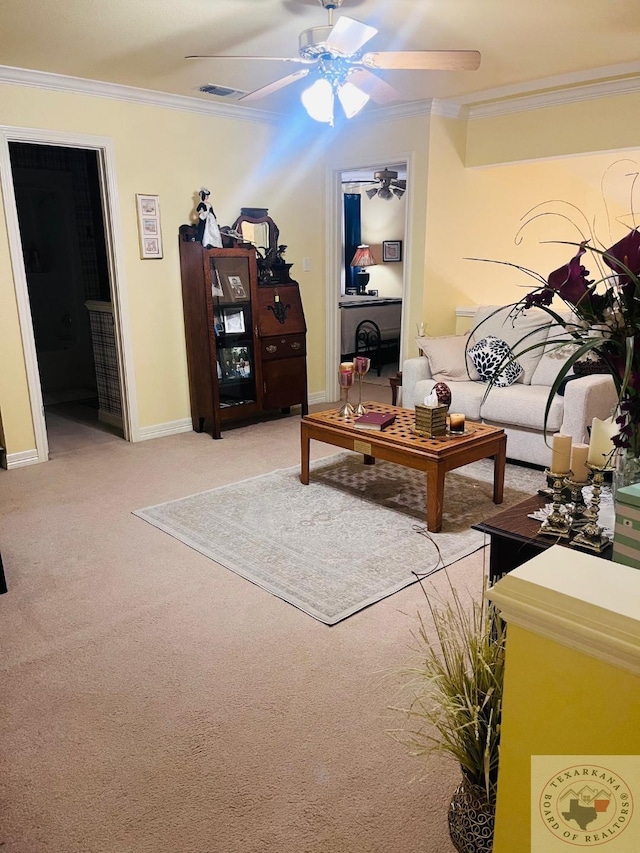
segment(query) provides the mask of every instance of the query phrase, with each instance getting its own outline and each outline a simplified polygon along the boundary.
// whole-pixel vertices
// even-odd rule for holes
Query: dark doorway
[[[97,151],[68,147],[12,142],[9,146],[19,225],[46,421],[48,434],[52,414],[99,425],[102,345],[91,307],[111,306],[111,297]],[[117,372],[110,378],[120,403],[120,388]]]

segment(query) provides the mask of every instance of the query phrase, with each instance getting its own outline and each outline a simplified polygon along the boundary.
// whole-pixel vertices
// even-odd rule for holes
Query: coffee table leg
[[[305,424],[301,422],[301,467],[300,480],[302,484],[307,485],[309,484],[309,469],[310,441],[309,434]]]
[[[426,489],[427,487],[426,499],[427,529],[431,532],[440,532],[442,525],[445,473],[444,466],[434,464],[429,466],[426,473]]]
[[[494,479],[493,502],[499,504],[503,502],[504,482],[506,459],[506,437],[504,435],[499,452],[495,454],[494,461]]]

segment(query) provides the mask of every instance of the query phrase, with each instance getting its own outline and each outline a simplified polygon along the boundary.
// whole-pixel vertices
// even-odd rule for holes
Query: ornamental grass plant
[[[485,792],[488,802],[495,807],[501,725],[506,627],[493,605],[484,597],[466,604],[449,580],[450,598],[447,602],[427,597],[430,620],[419,615],[419,626],[416,634],[418,662],[404,671],[412,697],[408,707],[396,709],[406,716],[406,724],[397,735],[415,757],[424,757],[435,751],[448,752],[460,765],[465,779]]]

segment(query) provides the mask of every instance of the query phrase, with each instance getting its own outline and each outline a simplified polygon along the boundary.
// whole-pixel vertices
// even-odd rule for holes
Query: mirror
[[[266,254],[270,252],[272,256],[277,252],[278,246],[279,230],[272,218],[268,216],[268,209],[260,208],[241,208],[241,213],[232,226],[234,230],[242,234],[244,240],[251,243]]]

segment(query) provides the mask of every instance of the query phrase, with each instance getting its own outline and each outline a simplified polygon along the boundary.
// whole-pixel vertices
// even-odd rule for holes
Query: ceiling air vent
[[[199,91],[208,94],[223,97],[240,97],[246,93],[242,90],[238,90],[231,88],[213,84],[207,84],[199,87]]]

